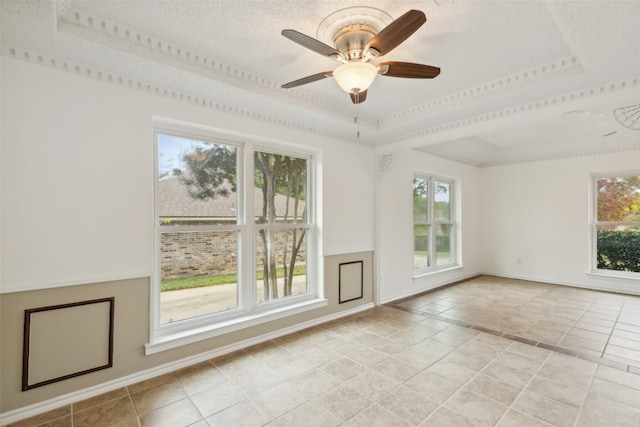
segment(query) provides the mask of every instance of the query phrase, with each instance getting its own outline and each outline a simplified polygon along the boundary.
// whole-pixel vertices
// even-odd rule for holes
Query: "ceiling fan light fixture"
[[[372,83],[377,73],[377,67],[371,64],[364,62],[350,62],[341,65],[333,71],[333,76],[343,90],[349,93],[357,93],[367,90]]]

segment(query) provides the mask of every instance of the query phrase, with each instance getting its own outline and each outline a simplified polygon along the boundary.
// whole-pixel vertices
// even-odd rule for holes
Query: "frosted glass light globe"
[[[341,65],[333,71],[333,76],[336,80],[342,89],[349,93],[363,92],[371,85],[377,73],[377,69],[373,64],[362,62],[350,62]]]

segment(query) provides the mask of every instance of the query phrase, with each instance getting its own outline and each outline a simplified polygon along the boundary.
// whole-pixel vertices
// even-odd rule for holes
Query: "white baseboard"
[[[410,297],[427,291],[435,289],[452,284],[465,281],[484,274],[475,272],[469,274],[458,276],[457,277],[421,287],[399,295],[395,295],[387,298],[380,302],[380,304],[386,304],[395,301]]]
[[[569,282],[553,280],[546,278],[530,277],[526,276],[514,275],[485,271],[479,274],[493,276],[511,279],[522,280],[533,282],[545,283],[563,286],[574,287],[583,289],[617,293],[628,295],[636,295],[640,296],[640,291],[636,290],[631,290],[627,287],[609,286],[600,286],[596,284],[586,284],[574,282]],[[619,280],[626,281],[631,279],[621,279],[614,276],[606,278],[606,276],[598,278],[601,280],[609,280],[612,284]]]
[[[38,415],[57,408],[93,397],[164,374],[245,348],[320,324],[358,313],[375,307],[375,303],[369,303],[354,308],[329,315],[275,331],[196,355],[185,358],[129,375],[94,386],[73,392],[0,414],[0,425],[5,425]]]

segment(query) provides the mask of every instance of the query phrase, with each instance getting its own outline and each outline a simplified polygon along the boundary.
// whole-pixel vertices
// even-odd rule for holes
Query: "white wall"
[[[411,150],[405,150],[394,155],[392,166],[378,181],[377,199],[378,225],[378,275],[379,302],[385,302],[400,298],[478,274],[480,270],[478,254],[480,216],[479,211],[479,204],[481,188],[479,181],[479,168],[448,160]],[[439,272],[414,280],[413,275],[413,215],[412,180],[414,173],[428,173],[456,179],[458,183],[456,199],[460,225],[458,240],[461,244],[462,268],[443,272]]]
[[[612,172],[640,169],[640,150],[519,164],[481,169],[481,179],[483,188],[481,208],[482,225],[480,251],[483,270],[490,274],[585,287],[640,293],[638,280],[605,279],[588,275],[590,251],[590,177],[591,173]]]
[[[154,149],[151,118],[159,116],[235,132],[239,134],[317,148],[321,162],[322,206],[324,254],[369,251],[374,248],[374,190],[372,150],[342,141],[315,136],[243,117],[8,58],[2,58],[2,204],[1,208],[2,244],[1,292],[8,292],[149,276],[152,268]]]
[[[373,175],[374,153],[367,148],[297,131],[7,58],[2,58],[2,212],[2,292],[150,276],[152,253],[153,154],[152,117],[156,115],[289,143],[314,147],[321,151],[323,199],[322,206],[323,255],[368,251],[378,247],[379,301],[390,300],[481,272],[568,284],[626,290],[633,284],[588,277],[588,251],[589,173],[639,168],[640,152],[634,151],[480,169],[410,150],[396,153],[392,168],[376,183]],[[414,172],[427,172],[459,179],[462,214],[462,252],[464,269],[434,275],[414,282],[411,261],[411,178]]]
[[[339,142],[330,150],[325,150],[323,154],[324,236],[323,255],[333,255],[354,252],[362,252],[373,251],[375,242],[374,207],[375,188],[374,165],[374,154],[370,148],[365,148],[345,142]]]

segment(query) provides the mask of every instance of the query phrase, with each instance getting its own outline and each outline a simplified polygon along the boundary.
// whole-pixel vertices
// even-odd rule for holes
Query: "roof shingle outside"
[[[197,199],[192,196],[181,178],[177,176],[169,176],[158,180],[158,204],[160,217],[193,217],[236,218],[236,193],[232,191],[230,183],[226,182],[222,185],[230,191],[227,197],[219,196],[208,199]],[[262,215],[262,189],[254,186],[254,213],[256,217]],[[284,215],[287,202],[287,197],[276,193],[275,199],[277,216],[280,217]],[[300,201],[298,207],[298,218],[302,217],[306,202]],[[294,200],[289,198],[289,218],[291,218],[294,211]]]

